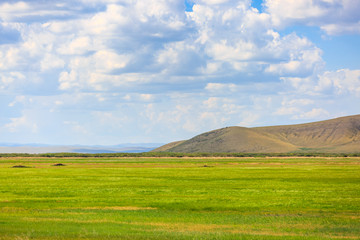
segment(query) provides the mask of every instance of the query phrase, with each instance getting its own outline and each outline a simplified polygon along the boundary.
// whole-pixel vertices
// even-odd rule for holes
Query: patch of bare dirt
[[[56,163],[58,164],[54,164],[51,166],[65,166],[67,165],[60,163]]]

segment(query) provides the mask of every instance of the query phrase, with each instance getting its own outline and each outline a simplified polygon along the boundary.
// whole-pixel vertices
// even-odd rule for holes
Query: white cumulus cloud
[[[287,0],[265,0],[264,4],[267,12],[271,15],[272,23],[278,27],[285,27],[294,24],[303,24],[313,26],[318,26],[330,35],[334,35],[346,33],[353,33],[360,34],[360,15],[358,14],[360,11],[360,2],[357,0],[303,0],[299,1]]]
[[[90,142],[89,136],[99,136],[96,141],[107,143],[117,141],[136,141],[142,138],[161,142],[190,137],[194,134],[229,125],[251,126],[298,122],[304,119],[317,119],[359,112],[357,104],[360,96],[360,70],[355,68],[327,69],[326,54],[304,30],[300,35],[293,26],[314,26],[323,29],[328,35],[359,34],[359,0],[263,0],[263,9],[252,8],[253,0],[194,0],[192,10],[186,13],[184,0],[73,0],[45,1],[33,0],[29,1],[1,1],[0,6],[0,85],[2,117],[0,121],[0,130],[4,139],[16,139],[16,133],[23,132],[28,141],[66,141],[71,136],[76,136],[73,141]],[[50,139],[50,134],[58,136],[57,140]],[[39,140],[31,139],[40,136]],[[330,42],[332,37],[326,36]]]

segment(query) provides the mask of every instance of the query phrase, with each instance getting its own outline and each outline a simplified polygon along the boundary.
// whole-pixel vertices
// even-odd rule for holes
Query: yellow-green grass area
[[[0,239],[360,239],[360,158],[126,158],[0,158]],[[53,166],[60,162],[65,166]],[[12,168],[21,165],[27,168]]]

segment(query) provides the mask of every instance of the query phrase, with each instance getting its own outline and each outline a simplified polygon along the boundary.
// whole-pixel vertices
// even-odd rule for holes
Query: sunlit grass
[[[155,239],[325,239],[360,239],[360,158],[246,158],[240,159],[228,158],[218,159],[214,158],[198,159],[164,158],[90,159],[9,158],[0,160],[0,239]],[[11,168],[15,165],[24,165],[30,168]],[[52,166],[56,163],[62,163],[66,166]]]

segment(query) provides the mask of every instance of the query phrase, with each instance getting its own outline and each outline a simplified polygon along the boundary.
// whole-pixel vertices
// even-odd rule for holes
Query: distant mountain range
[[[320,152],[343,153],[360,153],[360,115],[355,115],[311,123],[292,125],[275,126],[250,128],[240,127],[228,127],[207,132],[194,137],[188,140],[173,142],[152,150],[154,152],[184,152],[188,153],[199,152],[234,152],[257,153],[275,153],[298,152]]]
[[[0,143],[0,153],[58,153],[62,152],[73,153],[115,153],[119,152],[134,153],[148,152],[162,145],[161,143],[140,143],[136,144],[132,143],[122,144],[110,146],[94,145],[95,146],[77,145],[62,146],[56,145],[51,145],[32,143],[28,144],[8,143]]]

